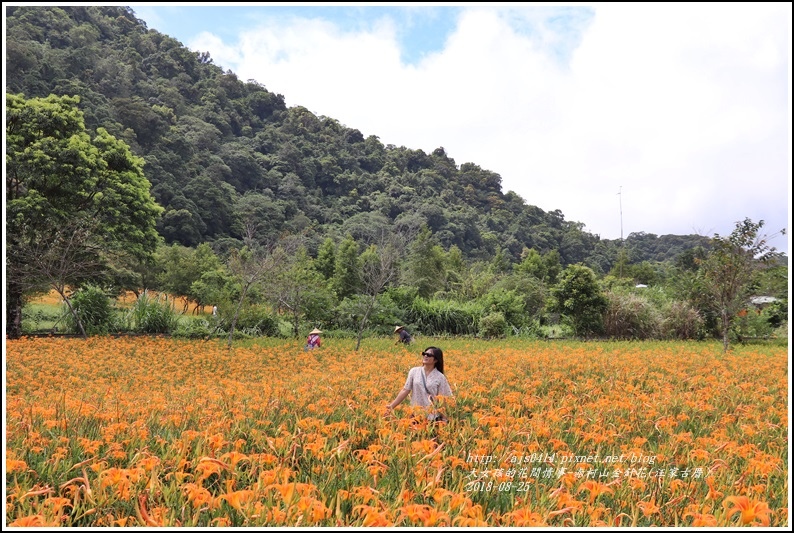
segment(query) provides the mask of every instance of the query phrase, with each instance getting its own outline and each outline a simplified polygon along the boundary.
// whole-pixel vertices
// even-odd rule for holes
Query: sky
[[[457,164],[472,162],[501,176],[503,192],[512,191],[545,211],[561,210],[566,220],[583,223],[585,230],[611,240],[633,233],[729,235],[741,219],[763,220],[772,246],[788,253],[791,236],[791,87],[792,12],[791,3],[570,4],[492,3],[310,5],[244,4],[202,5],[128,4],[148,27],[174,37],[192,50],[209,53],[215,64],[284,97],[288,107],[301,106],[379,139],[383,143],[431,152],[441,146]]]

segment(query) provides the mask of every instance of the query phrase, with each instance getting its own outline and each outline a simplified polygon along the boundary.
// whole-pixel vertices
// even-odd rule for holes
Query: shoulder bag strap
[[[432,396],[427,387],[425,373],[423,367],[420,371],[423,383],[424,388],[426,392],[431,400],[431,403],[435,403]]]

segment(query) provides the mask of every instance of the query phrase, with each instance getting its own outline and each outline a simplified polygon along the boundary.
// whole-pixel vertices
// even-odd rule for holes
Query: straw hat
[[[322,333],[322,331],[316,328],[309,333],[312,334],[318,334]]]
[[[394,332],[395,333],[402,329],[404,329],[404,327],[402,326],[396,326]]]

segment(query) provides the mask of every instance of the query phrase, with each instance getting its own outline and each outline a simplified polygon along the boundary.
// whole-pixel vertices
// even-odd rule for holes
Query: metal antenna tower
[[[619,262],[620,267],[619,270],[619,277],[622,278],[623,263],[625,262],[625,248],[623,236],[622,206],[622,186],[620,186],[618,196],[619,196],[620,218],[620,227],[621,249],[621,256]]]
[[[621,241],[623,241],[623,232],[622,211],[622,186],[620,186],[618,195],[620,198],[619,197],[620,213],[620,229]]]

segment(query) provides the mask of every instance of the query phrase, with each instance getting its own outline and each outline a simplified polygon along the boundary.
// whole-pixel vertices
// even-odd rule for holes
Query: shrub
[[[279,336],[279,330],[278,319],[266,308],[260,305],[246,305],[241,308],[235,326],[235,331],[250,336]],[[229,312],[221,315],[220,322],[220,326],[227,331],[230,329],[232,316]]]
[[[119,329],[118,322],[112,300],[102,288],[92,285],[88,285],[75,292],[70,299],[71,306],[77,314],[87,335],[100,334],[106,334]],[[81,333],[73,314],[66,309],[65,323],[68,330],[73,333]]]
[[[662,316],[658,309],[645,298],[636,294],[614,290],[606,293],[607,307],[603,317],[604,331],[607,336],[617,339],[657,339],[661,337],[662,323]]]
[[[482,317],[479,321],[479,335],[484,338],[489,338],[502,337],[506,335],[508,324],[503,313],[501,312],[493,312],[486,316]]]
[[[214,332],[215,336],[222,337],[228,336],[228,332],[218,330],[205,319],[187,319],[179,322],[177,326],[172,332],[172,336],[181,338],[196,339],[207,337]]]
[[[479,319],[482,315],[482,307],[474,302],[460,302],[441,300],[426,300],[418,296],[413,302],[407,314],[406,325],[413,326],[415,331],[428,335],[442,335],[446,334],[459,335],[472,335],[476,333]]]
[[[600,287],[593,271],[589,268],[580,264],[571,264],[560,275],[558,283],[551,288],[550,293],[552,305],[550,311],[560,313],[563,321],[571,326],[576,335],[587,337],[594,334],[599,334],[604,331],[603,316],[608,304],[607,300]]]
[[[490,314],[501,313],[505,321],[511,326],[519,328],[526,324],[527,318],[523,299],[516,291],[500,289],[496,289],[491,291],[479,299],[480,304],[486,312]]]
[[[130,311],[130,316],[133,330],[140,333],[157,334],[170,334],[175,330],[178,324],[178,316],[172,306],[167,302],[161,301],[159,296],[153,299],[149,297],[148,292],[144,292],[138,298]]]
[[[788,319],[788,303],[787,299],[779,299],[772,303],[761,312],[766,318],[772,328],[780,328]]]
[[[371,301],[369,296],[356,295],[346,298],[339,303],[334,310],[333,315],[335,319],[331,323],[341,330],[345,330],[353,334],[357,334],[364,311]],[[390,335],[395,325],[404,321],[396,316],[399,310],[391,299],[385,295],[380,295],[376,300],[374,305],[369,314],[365,330],[369,330],[381,335]]]
[[[689,339],[702,338],[705,334],[704,329],[704,320],[696,309],[686,302],[673,301],[668,305],[663,308],[662,333],[663,338],[684,340]]]
[[[46,330],[50,330],[57,326],[58,322],[63,318],[62,312],[55,310],[44,309],[31,306],[27,306],[23,309],[22,330],[24,332],[31,333]]]
[[[751,309],[741,314],[735,318],[732,330],[734,339],[741,342],[745,338],[767,338],[771,336],[774,329],[765,313]]]
[[[547,334],[544,330],[544,328],[541,324],[539,319],[533,319],[528,322],[528,324],[519,328],[512,327],[512,334],[516,337],[535,339],[547,338]]]

